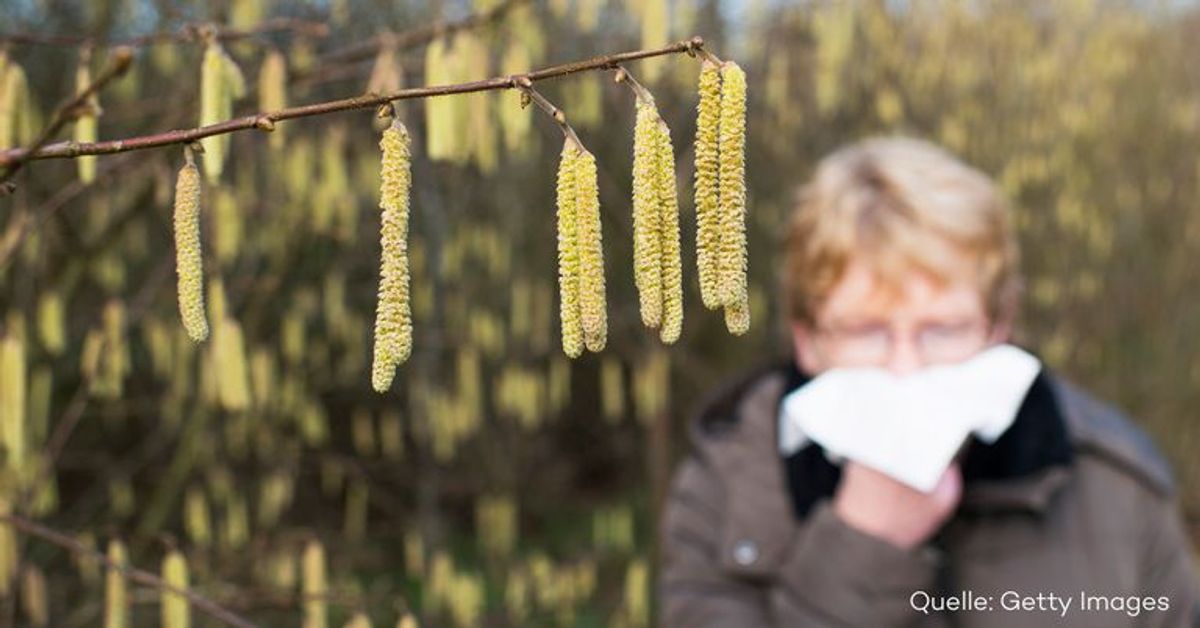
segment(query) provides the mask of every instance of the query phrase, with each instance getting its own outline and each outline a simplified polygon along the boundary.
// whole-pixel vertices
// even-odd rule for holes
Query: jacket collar
[[[986,511],[1017,509],[1042,512],[1054,492],[1066,478],[1063,469],[1073,461],[1074,453],[1063,414],[1054,393],[1048,372],[1043,368],[1034,379],[1013,423],[995,443],[987,444],[972,436],[962,462],[964,490],[960,509]],[[823,449],[811,442],[784,460],[793,509],[797,517],[803,518],[820,498],[833,496],[840,475],[840,467],[829,462]],[[793,361],[775,367],[787,377],[786,395],[811,381],[812,376],[797,368]]]

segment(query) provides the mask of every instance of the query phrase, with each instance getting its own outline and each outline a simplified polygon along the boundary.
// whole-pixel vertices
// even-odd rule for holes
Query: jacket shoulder
[[[1146,488],[1163,496],[1172,496],[1176,489],[1169,462],[1150,437],[1133,419],[1109,402],[1103,400],[1085,390],[1078,384],[1060,374],[1050,373],[1050,380],[1056,391],[1072,443],[1081,454],[1093,457],[1131,477]]]
[[[694,438],[704,439],[708,437],[720,436],[738,426],[743,420],[738,406],[751,391],[768,380],[774,378],[786,378],[789,364],[782,362],[776,362],[757,366],[738,373],[720,385],[712,392],[701,398],[691,413],[691,425]]]

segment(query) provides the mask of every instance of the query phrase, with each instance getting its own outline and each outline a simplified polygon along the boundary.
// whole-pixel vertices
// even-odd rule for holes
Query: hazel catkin
[[[573,358],[582,354],[583,338],[579,306],[580,295],[579,260],[579,249],[576,236],[578,218],[577,193],[577,174],[581,151],[569,138],[564,144],[559,163],[557,178],[557,236],[559,269],[560,312],[562,345],[565,354]]]
[[[190,338],[197,343],[208,338],[209,328],[205,315],[199,214],[200,210],[200,186],[199,173],[189,149],[186,153],[186,162],[179,172],[177,179],[174,209],[174,230],[178,281],[177,288],[179,305],[182,322]]]
[[[97,97],[94,93],[87,98],[85,103],[86,111],[77,117],[74,126],[74,141],[81,143],[95,142],[98,138],[98,118],[99,106]],[[86,155],[76,158],[80,181],[86,184],[92,183],[96,178],[97,157],[93,155]],[[91,54],[85,54],[76,72],[76,93],[82,92],[91,86],[91,76],[89,64]]]
[[[605,348],[607,335],[606,294],[597,172],[597,167],[594,155],[582,148],[576,172],[577,244],[579,252],[579,291],[580,315],[584,345],[589,351],[598,352]]]
[[[129,624],[129,597],[124,573],[113,567],[109,567],[106,572],[104,623],[104,628],[126,628]],[[107,557],[112,564],[123,567],[127,565],[127,552],[125,546],[120,540],[112,539],[108,546]]]
[[[656,169],[657,195],[659,199],[660,223],[659,233],[660,243],[663,320],[660,335],[661,342],[672,344],[682,335],[683,303],[678,199],[676,186],[674,153],[670,137],[670,130],[660,118],[657,122],[657,162]]]
[[[162,628],[188,628],[190,624],[189,601],[184,595],[164,589],[161,595],[160,612]],[[164,558],[162,564],[162,578],[169,585],[180,590],[186,590],[189,586],[188,570],[186,560],[181,552],[173,548]]]
[[[380,206],[382,210],[381,223],[381,254],[380,279],[375,326],[375,340],[372,373],[372,383],[375,390],[382,393],[390,387],[396,366],[404,362],[411,355],[412,333],[407,242],[411,177],[410,137],[406,128],[399,120],[395,119],[383,133],[379,144],[382,152],[381,166]]]
[[[746,95],[746,78],[744,72],[735,62],[726,61],[721,68],[721,98],[719,132],[719,231],[720,235],[719,262],[720,271],[718,297],[723,306],[730,307],[747,302],[747,260],[745,223],[746,215],[746,192],[744,174]]]
[[[695,207],[697,224],[696,241],[697,265],[702,301],[706,308],[715,309],[721,305],[718,294],[719,268],[718,264],[719,230],[718,196],[719,156],[718,136],[721,106],[721,77],[719,67],[706,59],[702,65],[699,82],[699,99],[697,110],[694,165]]]
[[[275,111],[287,107],[287,61],[283,54],[276,49],[272,49],[264,58],[258,77],[259,105],[259,111]],[[277,150],[283,147],[284,143],[283,125],[277,123],[277,127],[270,134],[269,144],[271,148]]]
[[[662,289],[661,236],[662,230],[658,178],[658,115],[653,103],[639,98],[637,102],[634,142],[633,167],[633,193],[632,206],[633,222],[634,278],[639,297],[640,313],[644,326],[657,329],[662,323]]]

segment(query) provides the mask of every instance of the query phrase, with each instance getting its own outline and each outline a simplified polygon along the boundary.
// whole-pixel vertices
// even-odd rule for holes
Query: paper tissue
[[[930,366],[902,377],[880,367],[836,368],[825,371],[784,398],[780,416],[780,451],[788,456],[812,440],[821,446],[832,462],[838,463],[847,458],[875,469],[918,490],[930,493],[966,438],[973,433],[983,442],[992,443],[1009,428],[1042,365],[1037,357],[1011,344],[998,344],[958,364]]]

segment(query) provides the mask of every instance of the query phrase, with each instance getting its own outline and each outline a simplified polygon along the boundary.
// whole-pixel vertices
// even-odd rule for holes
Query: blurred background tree
[[[197,125],[202,44],[189,25],[218,24],[248,87],[233,115],[281,107],[271,74],[286,70],[286,104],[295,105],[425,84],[473,80],[702,35],[712,51],[745,67],[750,87],[747,154],[752,324],[748,336],[731,338],[719,313],[702,308],[695,274],[692,169],[698,61],[679,54],[629,64],[672,128],[680,188],[686,312],[681,341],[666,348],[641,324],[633,284],[630,203],[633,99],[603,71],[570,75],[538,87],[565,112],[599,163],[610,337],[604,352],[567,360],[558,340],[554,196],[559,130],[511,91],[401,102],[398,113],[415,137],[410,241],[414,347],[386,395],[370,386],[371,340],[378,275],[378,129],[370,109],[282,122],[273,134],[236,133],[219,184],[205,186],[202,212],[209,321],[235,329],[228,342],[193,344],[181,326],[174,290],[171,208],[178,147],[27,164],[0,205],[1,422],[4,426],[6,508],[103,550],[156,573],[178,547],[194,591],[261,625],[362,621],[393,626],[409,610],[430,625],[646,626],[652,621],[657,505],[697,400],[719,382],[753,365],[785,357],[776,259],[793,192],[824,153],[868,134],[901,132],[935,140],[997,179],[1016,207],[1028,285],[1016,338],[1057,369],[1138,417],[1167,451],[1180,482],[1193,535],[1200,528],[1200,427],[1190,414],[1200,395],[1200,302],[1189,289],[1198,283],[1200,131],[1200,13],[1194,3],[1084,0],[936,0],[831,2],[583,0],[461,2],[21,0],[0,5],[0,148],[25,145],[76,84],[82,48],[95,47],[93,73],[113,43],[136,43],[133,68],[99,95],[98,138],[111,139]],[[105,613],[104,567],[76,553],[6,529],[0,547],[15,576],[0,587],[0,617],[34,625],[95,625]],[[128,587],[131,625],[154,625],[160,618],[160,592],[135,584]]]

